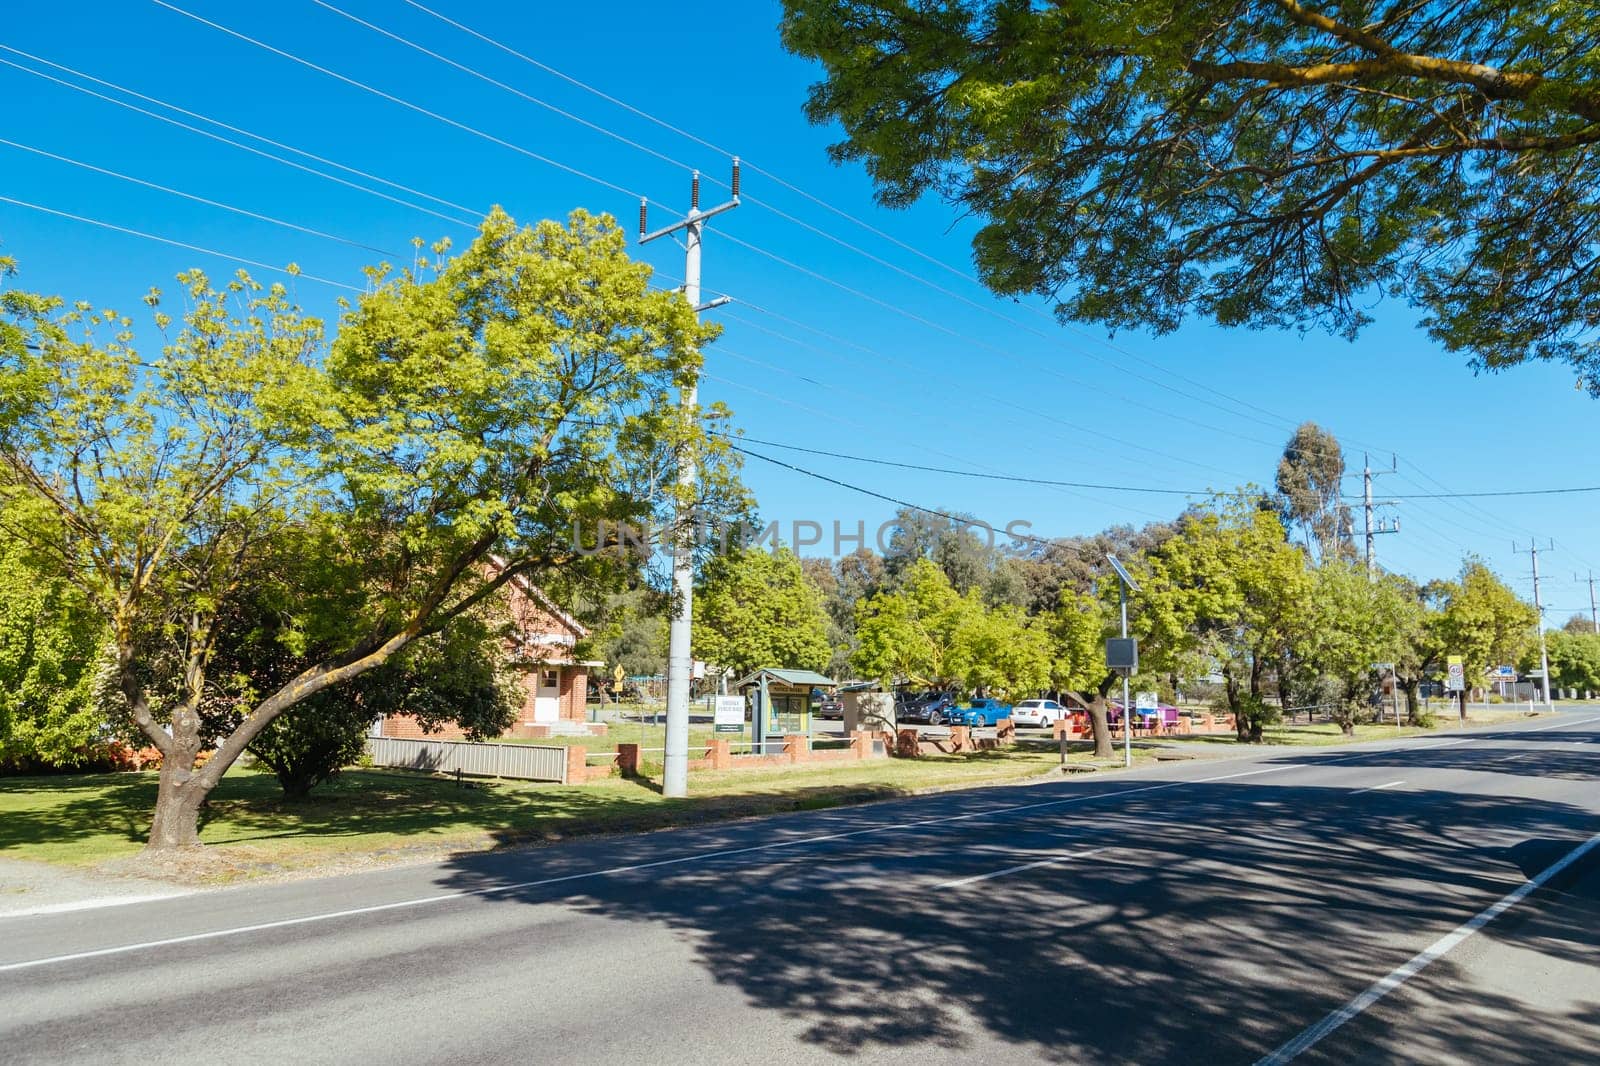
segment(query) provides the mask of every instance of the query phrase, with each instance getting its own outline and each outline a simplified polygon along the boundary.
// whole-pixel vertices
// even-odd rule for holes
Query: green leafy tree
[[[909,564],[898,587],[878,594],[858,606],[856,631],[859,647],[851,663],[858,672],[890,684],[903,680],[963,691],[983,690],[1003,695],[1031,695],[1049,683],[1051,650],[1046,629],[1030,621],[1020,609],[1007,605],[987,607],[978,588],[962,594],[954,588],[944,570],[931,559],[921,558]]]
[[[1109,758],[1112,754],[1107,698],[1118,677],[1105,666],[1104,641],[1111,631],[1111,609],[1106,599],[1084,592],[1062,590],[1060,604],[1041,621],[1050,640],[1051,662],[1050,684],[1058,690],[1071,693],[1078,702],[1088,708],[1097,758]]]
[[[567,221],[522,228],[496,210],[467,250],[428,269],[370,272],[371,290],[345,312],[336,342],[322,359],[320,324],[294,310],[284,289],[264,290],[243,276],[220,293],[192,274],[183,329],[154,361],[136,352],[127,320],[7,291],[0,357],[0,455],[23,488],[6,505],[39,510],[70,532],[53,546],[114,629],[124,698],[139,728],[164,754],[151,847],[194,846],[200,806],[226,770],[277,716],[307,699],[387,663],[413,643],[472,613],[518,575],[615,588],[638,566],[635,554],[603,530],[650,524],[672,501],[718,508],[743,497],[719,441],[703,433],[700,416],[669,397],[699,365],[699,347],[713,335],[679,296],[651,288],[649,268],[628,258],[625,235],[609,220],[577,212]],[[342,646],[261,699],[199,767],[201,703],[219,610],[275,535],[312,506],[340,515],[339,566],[357,554],[368,594],[346,622]],[[159,639],[183,649],[177,699],[154,707],[145,688]],[[700,500],[662,498],[659,471],[683,448],[701,457]]]
[[[1600,636],[1592,632],[1572,633],[1554,629],[1546,634],[1546,643],[1553,685],[1557,688],[1569,688],[1584,692],[1600,691]],[[1523,669],[1528,670],[1538,667],[1537,655],[1524,654]]]
[[[580,659],[600,659],[613,668],[620,666],[625,676],[654,676],[666,673],[667,613],[670,608],[670,598],[641,583],[636,588],[600,597],[601,603],[580,610],[584,619],[590,626],[590,635],[579,642],[576,652]]]
[[[820,671],[827,668],[833,655],[828,639],[828,618],[820,592],[804,575],[798,557],[786,547],[769,553],[755,547],[714,557],[705,568],[703,584],[696,596],[693,641],[697,655],[707,662],[742,675],[764,667],[791,667]]]
[[[1457,581],[1441,585],[1438,592],[1443,605],[1434,630],[1443,654],[1461,656],[1469,684],[1481,678],[1492,666],[1516,663],[1536,632],[1537,615],[1532,605],[1525,602],[1480,560],[1468,558]]]
[[[1358,720],[1368,711],[1368,698],[1374,690],[1376,678],[1374,663],[1395,662],[1401,649],[1401,626],[1409,610],[1409,596],[1399,583],[1369,580],[1363,567],[1342,561],[1326,563],[1315,571],[1311,593],[1312,618],[1301,652],[1325,681],[1330,699],[1330,715],[1346,735],[1351,735]]]
[[[95,747],[108,739],[106,715],[97,698],[98,667],[108,643],[108,632],[79,589],[61,577],[47,572],[28,556],[24,542],[4,534],[5,518],[0,514],[0,768],[69,767],[89,762]]]
[[[75,586],[114,646],[113,676],[127,717],[163,757],[152,844],[194,843],[199,804],[231,758],[203,771],[195,766],[202,746],[200,710],[219,608],[258,552],[287,521],[310,478],[295,454],[300,431],[324,390],[317,362],[323,327],[294,307],[284,286],[264,289],[242,273],[219,289],[197,271],[180,276],[186,307],[179,323],[162,311],[159,292],[145,297],[165,342],[157,354],[138,349],[129,317],[8,288],[0,299],[0,464],[6,469],[0,502],[9,531]],[[158,655],[176,680],[158,700],[151,692]]]
[[[1428,331],[1447,348],[1490,370],[1534,359],[1567,361],[1600,396],[1600,336],[1594,328],[1600,127],[1600,62],[1592,45],[1593,8],[1586,3],[1479,0],[1450,4],[1283,0],[1060,0],[1050,3],[989,0],[934,5],[907,0],[785,0],[782,33],[786,47],[824,67],[806,108],[814,122],[840,124],[847,137],[830,150],[835,161],[862,160],[886,205],[905,206],[932,192],[984,222],[973,243],[982,280],[1002,295],[1037,293],[1055,301],[1062,316],[1117,326],[1172,330],[1190,313],[1231,325],[1326,329],[1351,337],[1368,321],[1369,291],[1397,295],[1421,309]]]
[[[1420,586],[1398,575],[1384,574],[1378,580],[1392,584],[1395,590],[1394,619],[1396,643],[1394,659],[1396,680],[1406,695],[1409,722],[1413,725],[1429,724],[1432,717],[1424,714],[1420,691],[1423,680],[1440,673],[1446,665],[1445,653],[1439,638],[1440,613],[1436,601],[1438,586],[1431,584]]]
[[[1271,669],[1284,663],[1297,635],[1304,632],[1311,579],[1304,552],[1287,542],[1277,516],[1244,496],[1220,506],[1197,509],[1181,518],[1176,532],[1144,564],[1141,628],[1152,636],[1162,670],[1189,679],[1215,670],[1221,673],[1226,707],[1234,716],[1240,741],[1260,742],[1264,726],[1278,719],[1281,708],[1267,702],[1264,683]]]
[[[510,628],[501,601],[494,600],[442,630],[411,643],[386,663],[290,707],[257,733],[247,750],[276,775],[287,799],[301,799],[359,757],[374,721],[380,716],[412,715],[426,731],[454,723],[471,739],[497,736],[513,723],[523,695],[505,655]],[[355,557],[343,568],[327,565],[337,554],[327,542],[337,529],[320,533],[294,529],[278,538],[268,572],[257,572],[220,610],[207,694],[200,707],[207,737],[224,738],[268,695],[345,645],[347,619],[360,616],[368,590]]]

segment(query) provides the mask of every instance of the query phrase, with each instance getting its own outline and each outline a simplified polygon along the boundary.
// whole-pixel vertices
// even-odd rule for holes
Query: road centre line
[[[1369,792],[1389,789],[1404,784],[1405,780],[1399,780],[1358,790],[1352,793],[1351,796],[1360,795]]]
[[[1095,848],[1056,856],[1046,859],[1010,867],[987,873],[949,881],[934,886],[934,890],[960,887],[1033,869],[1057,864],[1092,855],[1104,850],[1104,848]]]
[[[1361,1014],[1575,863],[1600,844],[1600,832],[1569,852],[1556,862],[1441,938],[1378,981],[1348,1003],[1258,1061],[1255,1066],[1280,1066],[1291,1061]]]
[[[458,891],[376,905],[341,910],[17,962],[0,964],[0,974],[63,963],[125,954],[416,907],[476,897],[487,898],[508,893],[595,878],[869,835],[1040,809],[1120,798],[1125,796],[1250,777],[1388,753],[1396,749],[1388,748],[1319,760],[1312,763],[1292,763],[1250,771],[1191,780],[1171,781],[1087,796],[1073,796],[1060,799],[877,826],[737,848],[700,852],[664,859],[485,888]],[[1467,742],[1473,738],[1463,738],[1445,743],[1415,750],[1425,751]],[[1579,725],[1600,720],[1600,716],[1580,722],[1559,725]]]

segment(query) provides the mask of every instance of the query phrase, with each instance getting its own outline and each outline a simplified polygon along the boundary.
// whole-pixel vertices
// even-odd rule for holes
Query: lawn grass
[[[273,776],[241,767],[228,773],[206,807],[201,838],[209,846],[203,868],[182,873],[202,880],[223,881],[301,871],[336,872],[400,859],[613,832],[639,831],[787,811],[817,809],[936,790],[1021,781],[1052,771],[1060,759],[1055,743],[1024,740],[1014,748],[972,753],[690,774],[690,798],[670,801],[660,795],[659,769],[647,765],[640,779],[610,778],[575,787],[480,779],[460,788],[453,780],[397,770],[350,769],[304,802],[285,802]],[[142,848],[156,792],[156,774],[137,773],[0,778],[0,855],[83,867],[103,865],[122,869]],[[1227,734],[1135,740],[1136,767],[1190,745],[1230,745],[1242,755],[1251,749]],[[1329,745],[1349,742],[1334,725],[1272,727],[1266,732],[1269,745]],[[1362,725],[1353,741],[1415,735],[1427,730]],[[1075,743],[1071,763],[1112,768],[1121,766],[1120,745],[1114,758],[1097,764]],[[1521,712],[1474,714],[1471,724],[1485,725],[1521,717]]]
[[[1460,727],[1456,717],[1440,715],[1432,727],[1396,726],[1392,724],[1357,724],[1352,735],[1346,736],[1337,724],[1329,722],[1311,724],[1267,726],[1263,731],[1263,745],[1320,746],[1388,739],[1411,737],[1455,730]],[[1527,711],[1509,707],[1506,711],[1475,711],[1468,719],[1467,727],[1492,725],[1527,717]],[[1224,744],[1242,747],[1233,732],[1164,736],[1160,740],[1196,744]]]
[[[350,769],[302,802],[285,802],[272,775],[245,769],[230,771],[207,804],[201,836],[211,859],[203,879],[230,880],[307,869],[338,869],[448,850],[466,851],[609,832],[637,831],[785,811],[815,809],[910,794],[924,789],[986,784],[1035,776],[1054,765],[1053,753],[998,751],[963,755],[691,775],[691,798],[671,801],[660,796],[659,778],[607,779],[576,787],[478,779],[463,789],[452,780],[401,771]],[[0,778],[0,855],[76,866],[117,865],[141,852],[155,796],[156,774],[146,773]]]

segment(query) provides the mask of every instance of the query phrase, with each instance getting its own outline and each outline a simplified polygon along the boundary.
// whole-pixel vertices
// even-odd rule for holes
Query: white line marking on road
[[[186,891],[175,891],[112,897],[101,897],[54,904],[47,904],[15,910],[0,912],[0,922],[11,919],[121,906],[177,897],[190,894]]]
[[[0,964],[0,974],[55,964],[122,954],[389,911],[476,897],[487,897],[551,885],[739,855],[999,815],[1118,798],[1132,795],[1274,773],[1290,769],[1311,768],[1349,759],[1409,750],[1425,751],[1467,742],[1473,738],[1465,738],[1425,748],[1382,749],[1302,763],[1285,764],[1251,771],[1190,780],[1166,782],[1087,796],[1078,796],[948,816],[897,823],[738,848],[701,852],[646,863],[632,864],[486,888],[460,891],[377,905],[330,912],[6,964]],[[1555,723],[1570,726],[1600,720],[1600,716],[1574,723]]]
[[[1525,752],[1520,754],[1506,757],[1496,760],[1496,763],[1517,761],[1531,756],[1539,752]]]
[[[1096,848],[1056,856],[1046,859],[960,879],[945,882],[935,886],[935,890],[959,887],[1033,869],[1052,865],[1095,854],[1106,849]]]
[[[1599,832],[1547,868],[1419,953],[1346,1004],[1257,1062],[1256,1066],[1279,1066],[1292,1060],[1365,1011],[1572,865],[1600,844]]]
[[[1350,796],[1360,795],[1372,791],[1386,790],[1404,784],[1404,779],[1395,781],[1355,791]]]

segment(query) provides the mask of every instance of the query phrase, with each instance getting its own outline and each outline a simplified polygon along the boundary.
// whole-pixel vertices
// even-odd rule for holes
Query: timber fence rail
[[[568,781],[567,748],[556,746],[372,737],[367,740],[367,751],[375,765],[443,773],[563,783]]]

